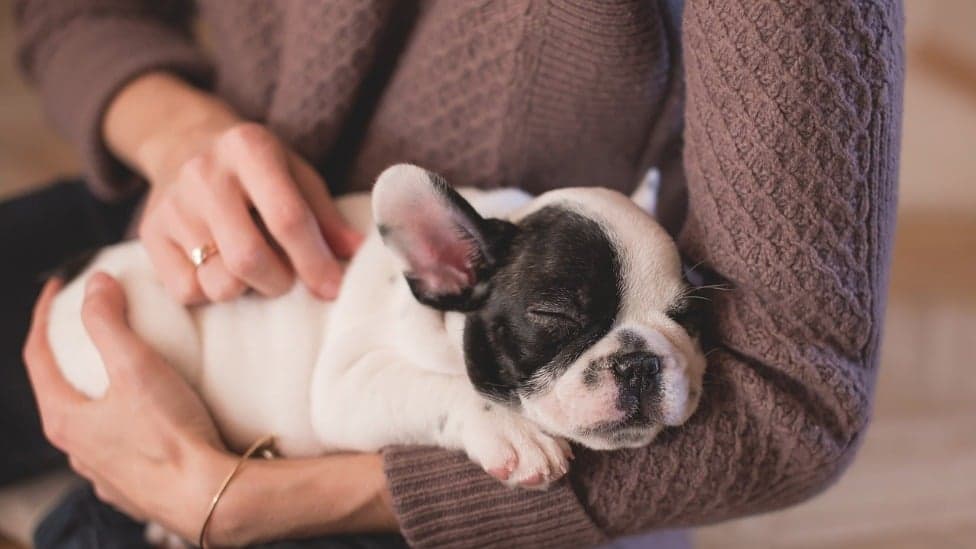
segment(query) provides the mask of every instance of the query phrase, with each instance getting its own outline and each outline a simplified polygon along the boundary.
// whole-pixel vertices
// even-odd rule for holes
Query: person
[[[216,510],[208,541],[219,546],[318,536],[317,543],[408,543],[417,547],[585,546],[648,531],[647,544],[665,544],[664,531],[782,508],[820,493],[848,466],[867,428],[876,370],[893,223],[904,65],[901,2],[873,2],[796,0],[750,3],[617,0],[609,3],[317,1],[282,3],[200,1],[200,20],[212,60],[193,37],[194,10],[186,1],[87,0],[75,2],[20,0],[15,7],[20,27],[20,62],[39,90],[53,122],[82,152],[89,190],[101,199],[120,200],[144,188],[148,195],[137,229],[160,278],[175,297],[187,303],[232,299],[248,289],[271,297],[300,282],[324,299],[333,298],[342,272],[336,261],[353,253],[360,239],[334,211],[331,195],[366,189],[381,169],[396,162],[417,162],[466,187],[518,186],[535,193],[562,186],[601,185],[628,191],[652,165],[662,172],[660,216],[691,265],[733,288],[714,297],[709,321],[713,339],[702,406],[690,421],[644,448],[613,452],[578,451],[568,477],[546,491],[509,490],[486,475],[463,455],[434,448],[392,447],[380,453],[249,463],[231,484]],[[102,499],[138,520],[152,519],[194,540],[216,485],[237,459],[222,446],[203,405],[171,369],[126,326],[124,297],[110,278],[93,278],[83,318],[111,373],[111,390],[98,402],[80,398],[58,375],[42,334],[54,282],[41,295],[25,354],[45,433]],[[35,197],[3,208],[21,213],[9,228],[21,242],[4,242],[4,255],[17,261],[48,245],[60,255],[77,247],[66,232],[32,238],[46,223],[70,231],[51,211],[126,208]],[[95,244],[121,237],[127,215],[99,213],[85,223],[112,226]],[[339,541],[334,535],[394,531],[403,536]],[[27,301],[39,290],[25,282],[4,290]],[[214,253],[196,269],[192,255],[204,247]],[[33,280],[35,263],[25,262],[20,280]],[[24,311],[12,307],[10,323],[26,323]]]

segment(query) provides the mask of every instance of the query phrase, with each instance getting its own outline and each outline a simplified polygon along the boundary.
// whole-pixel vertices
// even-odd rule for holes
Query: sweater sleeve
[[[19,0],[15,4],[15,17],[18,22],[18,60],[26,75],[38,89],[43,104],[56,129],[76,147],[82,157],[88,181],[95,193],[104,198],[117,198],[138,185],[139,179],[110,154],[101,136],[102,117],[113,96],[131,79],[151,70],[169,70],[197,83],[204,83],[209,77],[210,69],[207,61],[193,43],[189,30],[193,8],[188,0]]]
[[[715,297],[712,307],[716,349],[710,354],[701,408],[683,428],[666,431],[646,448],[613,452],[577,452],[570,480],[545,493],[505,490],[459,456],[435,450],[393,449],[386,454],[387,472],[402,528],[409,541],[419,546],[584,546],[606,536],[709,523],[789,506],[824,490],[849,464],[868,424],[876,370],[894,214],[903,72],[902,8],[898,0],[869,2],[808,0],[748,2],[688,0],[683,19],[683,47],[687,92],[684,162],[688,188],[688,217],[679,240],[684,253],[734,288]]]
[[[611,535],[654,528],[703,524],[786,507],[819,493],[836,480],[851,461],[867,427],[875,381],[895,210],[904,63],[901,1],[808,0],[762,1],[688,0],[683,17],[683,58],[686,70],[686,101],[684,163],[688,194],[688,215],[678,242],[684,254],[733,289],[713,295],[712,310],[716,349],[709,354],[702,407],[688,424],[640,451],[590,455],[578,470],[582,500],[597,524]]]

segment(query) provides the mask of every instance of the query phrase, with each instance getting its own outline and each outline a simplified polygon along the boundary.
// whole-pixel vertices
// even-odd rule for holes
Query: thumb
[[[340,258],[347,259],[351,257],[363,240],[363,236],[345,220],[339,211],[322,178],[309,166],[299,158],[292,156],[290,160],[291,170],[316,219],[324,238],[335,255]]]
[[[125,295],[122,288],[116,280],[104,273],[99,272],[91,276],[87,283],[85,296],[82,308],[82,319],[85,327],[99,353],[111,379],[123,371],[129,372],[144,369],[153,352],[130,327],[126,316],[127,304]]]

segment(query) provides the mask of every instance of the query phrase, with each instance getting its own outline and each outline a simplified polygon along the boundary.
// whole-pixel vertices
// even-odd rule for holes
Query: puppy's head
[[[464,349],[467,371],[474,386],[486,397],[516,407],[551,433],[599,450],[647,445],[663,427],[684,424],[699,403],[705,361],[686,317],[691,305],[688,285],[684,282],[679,255],[673,241],[654,220],[624,195],[601,188],[575,188],[549,192],[535,199],[509,220],[485,219],[440,177],[415,166],[397,165],[383,172],[373,190],[374,218],[386,244],[401,263],[410,288],[419,301],[434,308],[465,312]]]

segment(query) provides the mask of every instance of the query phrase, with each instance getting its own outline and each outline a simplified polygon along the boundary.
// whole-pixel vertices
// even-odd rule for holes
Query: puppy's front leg
[[[365,356],[348,369],[340,372],[318,372],[313,387],[312,406],[314,427],[325,446],[341,450],[374,451],[388,445],[434,445],[450,449],[462,449],[488,472],[508,484],[529,487],[543,487],[562,476],[568,468],[569,446],[565,441],[546,434],[537,425],[510,408],[486,400],[475,391],[465,375],[450,375],[428,371],[403,362],[394,352],[376,351]]]

